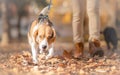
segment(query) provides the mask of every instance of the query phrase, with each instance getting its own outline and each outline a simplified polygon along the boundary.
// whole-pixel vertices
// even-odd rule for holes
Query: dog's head
[[[56,33],[52,25],[52,21],[51,23],[49,19],[45,19],[40,22],[38,22],[38,26],[37,31],[38,29],[37,33],[38,31],[36,38],[36,42],[38,43],[40,51],[41,51],[41,53],[46,51],[52,44],[55,40],[56,36]]]

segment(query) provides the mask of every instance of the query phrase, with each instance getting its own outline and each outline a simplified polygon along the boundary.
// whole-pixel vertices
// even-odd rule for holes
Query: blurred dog
[[[48,14],[49,9],[48,9],[49,7],[48,6],[44,8],[41,12],[38,18],[32,22],[31,26],[28,33],[28,40],[31,47],[32,53],[33,63],[36,64],[38,63],[37,56],[37,51],[39,50],[40,53],[44,53],[44,52],[48,51],[48,56],[47,54],[46,59],[50,58],[50,56],[51,58],[54,51],[54,42],[56,38],[56,33],[54,27],[53,29],[53,25],[52,23],[49,19]]]
[[[118,41],[117,35],[115,29],[111,27],[106,27],[103,32],[103,34],[105,39],[106,45],[107,43],[107,48],[110,49],[111,49],[110,43],[113,47],[112,50],[113,51],[115,51],[117,49]]]

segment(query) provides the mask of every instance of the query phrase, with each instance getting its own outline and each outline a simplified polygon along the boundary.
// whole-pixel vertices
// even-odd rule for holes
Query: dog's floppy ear
[[[56,33],[54,28],[52,28],[52,32],[53,30],[52,34],[51,38],[53,39],[50,40],[54,42],[56,38]]]
[[[39,40],[39,36],[37,34],[36,39],[37,40],[35,40],[38,45]]]
[[[53,37],[56,37],[56,33],[54,28],[52,28],[53,32]]]
[[[38,31],[37,29],[34,33],[34,38],[36,43],[38,43]]]

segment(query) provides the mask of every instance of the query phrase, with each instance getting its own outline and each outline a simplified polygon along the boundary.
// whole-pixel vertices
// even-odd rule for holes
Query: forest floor
[[[32,63],[31,54],[31,52],[28,44],[26,43],[14,43],[7,46],[0,46],[0,75],[120,75],[120,50],[118,50],[114,52],[111,51],[106,49],[104,43],[102,44],[103,50],[104,48],[105,55],[104,57],[98,58],[99,57],[93,58],[89,57],[88,48],[88,43],[85,44],[85,57],[80,59],[72,59],[74,58],[68,59],[54,58],[46,60],[41,58],[44,56],[40,54],[38,57],[39,62],[38,65],[34,65],[30,63]],[[55,45],[56,49],[63,48],[67,47],[66,48],[68,49],[73,47],[73,44],[71,43],[63,43],[57,42]]]

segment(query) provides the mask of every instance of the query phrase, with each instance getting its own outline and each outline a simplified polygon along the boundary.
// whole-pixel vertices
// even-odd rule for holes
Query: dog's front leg
[[[40,54],[44,53],[43,49],[40,49],[39,53],[40,51]]]
[[[37,51],[36,47],[34,43],[32,43],[31,46],[32,51],[32,55],[33,63],[36,64],[38,63],[37,56]]]
[[[53,43],[48,52],[48,56],[47,54],[46,59],[52,58],[54,55],[54,48]]]

